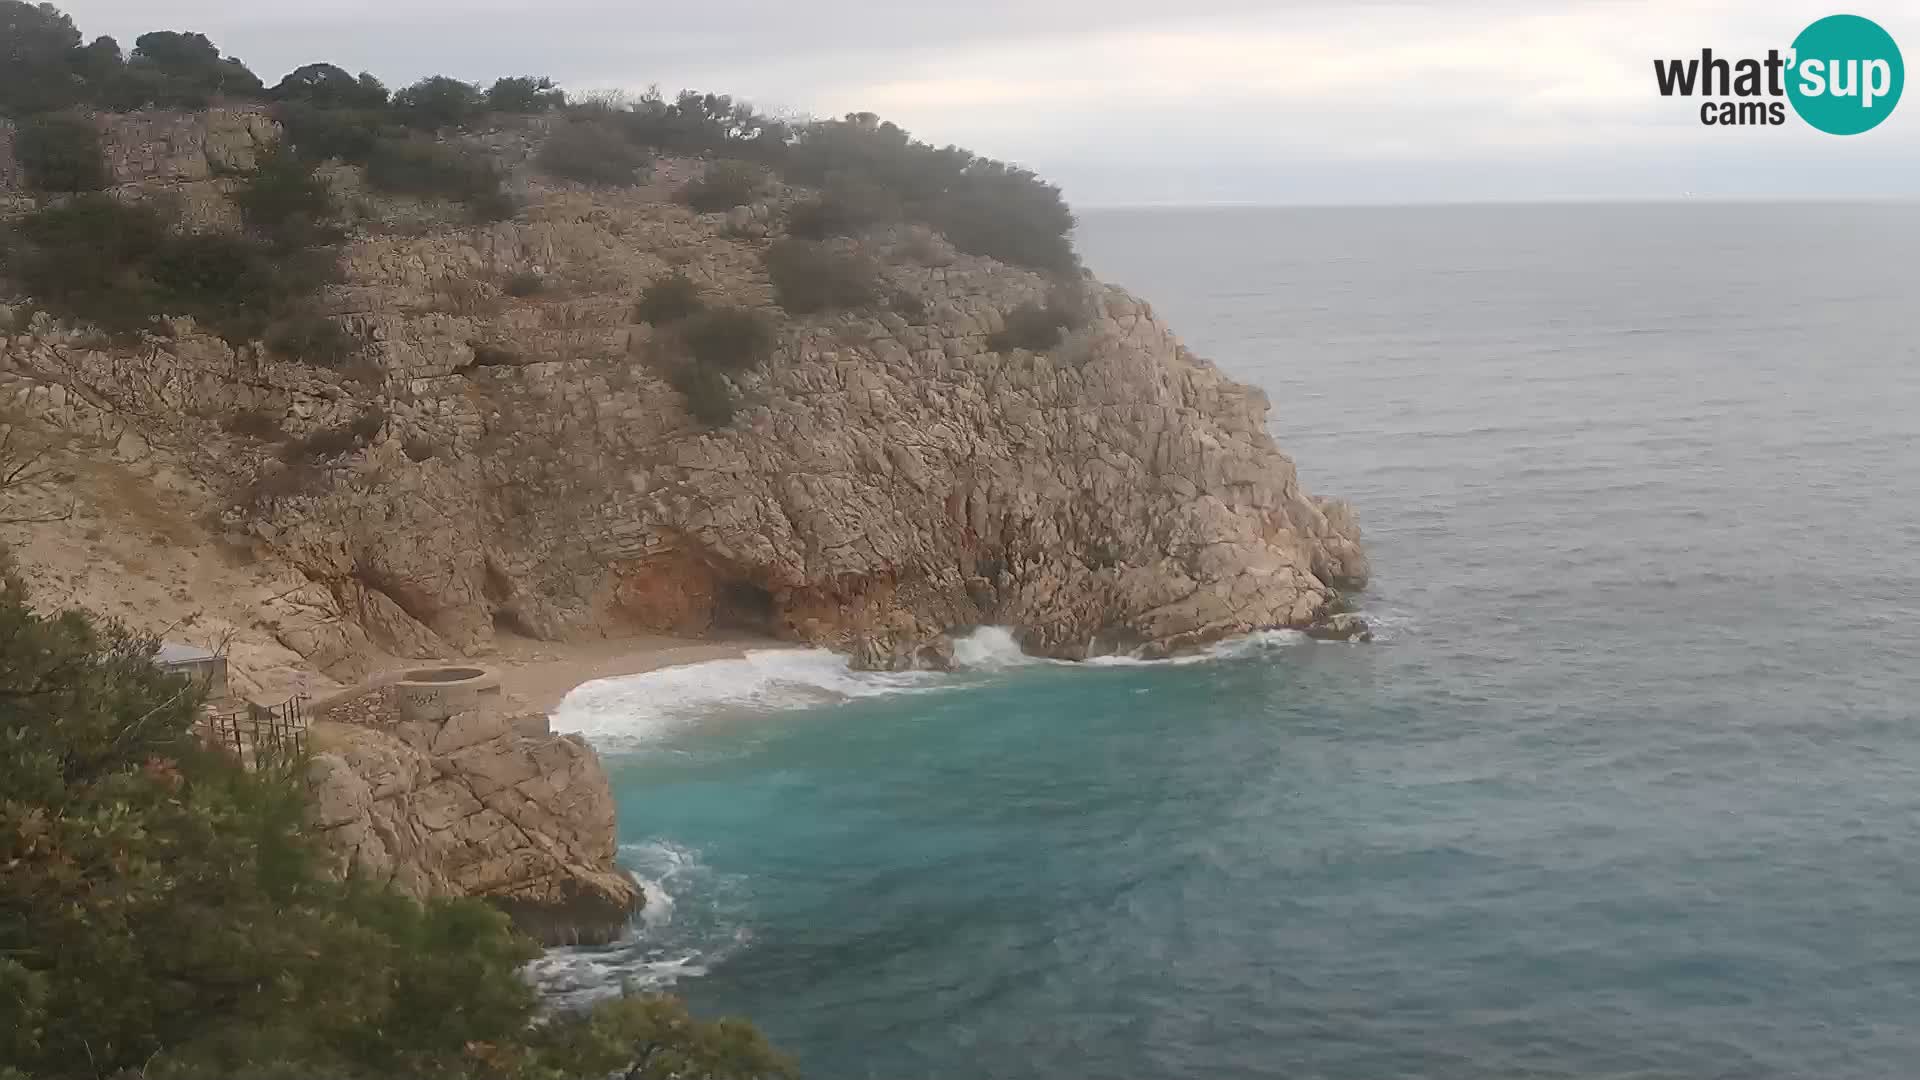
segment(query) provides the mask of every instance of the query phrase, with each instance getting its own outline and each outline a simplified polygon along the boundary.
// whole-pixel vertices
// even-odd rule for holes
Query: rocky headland
[[[549,640],[741,631],[834,648],[875,669],[945,663],[947,633],[987,623],[1011,626],[1027,651],[1067,659],[1125,651],[1159,656],[1258,628],[1327,626],[1368,572],[1352,510],[1308,494],[1268,432],[1269,400],[1186,349],[1146,302],[1080,273],[1040,272],[962,251],[927,224],[887,223],[821,245],[868,261],[883,302],[798,315],[781,309],[765,261],[812,190],[772,180],[735,208],[701,214],[676,196],[711,165],[664,152],[628,184],[588,186],[544,173],[539,154],[563,120],[533,115],[445,137],[494,163],[518,209],[484,225],[436,201],[374,190],[359,167],[336,162],[320,169],[347,218],[338,280],[324,290],[324,317],[356,343],[353,363],[318,367],[179,318],[134,339],[51,317],[24,295],[0,312],[0,398],[12,422],[59,438],[66,482],[19,495],[21,523],[0,526],[26,571],[137,625],[221,642],[244,692],[322,692],[409,660],[487,655],[499,634]],[[335,723],[317,766],[316,821],[348,868],[410,889],[488,894],[521,913],[538,908],[590,937],[632,890],[613,870],[611,799],[589,748],[497,717],[423,730]],[[194,229],[237,229],[234,189],[282,136],[264,106],[93,115],[115,199],[164,200]],[[677,273],[695,284],[708,303],[764,313],[774,331],[765,360],[725,376],[738,404],[724,423],[698,416],[662,358],[679,346],[675,331],[634,317],[649,285]],[[1009,318],[1042,305],[1075,313],[1063,337],[1038,349],[1008,343]],[[33,206],[0,127],[0,210],[18,216]]]

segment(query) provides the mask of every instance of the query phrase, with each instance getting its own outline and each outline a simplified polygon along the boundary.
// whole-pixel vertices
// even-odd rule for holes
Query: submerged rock
[[[1360,615],[1349,613],[1336,613],[1306,628],[1306,633],[1315,639],[1360,642],[1370,642],[1375,639],[1370,626]]]

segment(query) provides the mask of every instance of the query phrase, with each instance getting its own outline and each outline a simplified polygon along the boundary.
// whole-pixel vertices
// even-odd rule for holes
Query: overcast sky
[[[1809,21],[1844,9],[1873,18],[1920,59],[1920,0],[1874,0],[1861,4],[1686,0],[1500,0],[1481,2],[1372,3],[1358,0],[980,0],[909,5],[895,0],[301,0],[77,0],[64,4],[86,35],[113,34],[126,48],[145,29],[199,30],[269,82],[310,60],[373,72],[394,87],[432,73],[483,81],[502,74],[547,73],[570,89],[688,87],[734,93],[770,111],[815,116],[871,109],[935,143],[953,142],[1030,167],[1062,185],[1075,206],[1194,203],[1350,203],[1615,198],[1920,196],[1920,91],[1874,132],[1842,139],[1801,126],[1729,129],[1702,127],[1695,102],[1658,97],[1650,61],[1714,50],[1738,57],[1786,47]]]

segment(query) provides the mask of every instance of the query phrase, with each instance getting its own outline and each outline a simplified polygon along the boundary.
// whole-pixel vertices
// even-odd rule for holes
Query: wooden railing
[[[248,768],[291,763],[305,753],[307,747],[308,723],[305,714],[305,696],[295,696],[279,705],[267,706],[245,703],[234,709],[208,709],[197,727],[207,744],[231,753]]]

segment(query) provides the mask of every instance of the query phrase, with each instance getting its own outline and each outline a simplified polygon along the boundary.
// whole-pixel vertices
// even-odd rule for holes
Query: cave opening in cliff
[[[714,625],[716,629],[728,629],[764,634],[773,634],[776,608],[772,592],[753,583],[736,581],[720,584],[716,591],[714,601]]]

